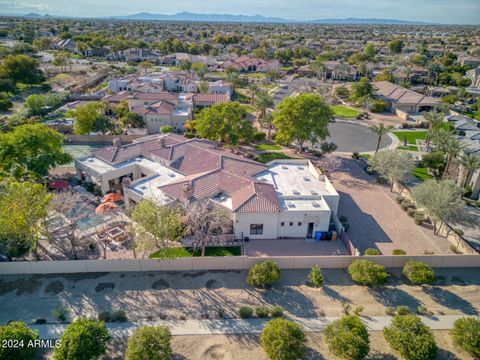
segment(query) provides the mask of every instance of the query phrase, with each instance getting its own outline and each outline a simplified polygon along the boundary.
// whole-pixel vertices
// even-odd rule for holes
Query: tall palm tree
[[[461,168],[458,174],[457,183],[458,186],[463,188],[466,184],[472,173],[480,168],[480,157],[472,154],[468,155],[463,153],[458,159],[461,166]]]
[[[453,158],[461,153],[464,147],[456,138],[452,135],[442,146],[447,156],[447,160],[445,168],[443,175],[443,179],[447,176],[450,166],[452,162]]]
[[[433,110],[423,114],[423,116],[428,123],[428,131],[429,133],[427,137],[426,143],[426,147],[428,151],[428,149],[430,145],[430,134],[432,130],[436,125],[440,124],[443,120],[443,113]]]
[[[255,101],[255,97],[257,94],[259,90],[258,84],[252,83],[248,85],[248,89],[247,90],[250,98],[250,102],[253,104]]]
[[[392,127],[393,126],[385,126],[384,123],[385,122],[381,122],[377,125],[372,125],[370,128],[373,133],[377,136],[377,142],[375,151],[375,155],[378,152],[382,138],[384,135],[391,131]]]

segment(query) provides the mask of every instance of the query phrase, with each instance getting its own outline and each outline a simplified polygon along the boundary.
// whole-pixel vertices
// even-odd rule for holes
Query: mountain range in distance
[[[134,14],[125,16],[121,16],[101,17],[104,19],[122,20],[155,21],[179,21],[202,22],[223,22],[258,23],[289,23],[293,24],[297,23],[310,24],[356,24],[401,25],[432,25],[432,23],[416,21],[412,21],[393,19],[363,18],[338,18],[322,19],[306,20],[302,21],[275,17],[267,17],[260,15],[243,15],[221,14],[200,14],[187,12],[183,12],[171,15],[144,12]],[[61,16],[41,15],[34,13],[22,15],[31,18],[69,18],[66,16]]]

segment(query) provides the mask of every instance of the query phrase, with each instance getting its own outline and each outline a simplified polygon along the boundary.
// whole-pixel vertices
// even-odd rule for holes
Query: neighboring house
[[[466,72],[466,78],[470,79],[472,82],[471,86],[474,87],[480,87],[480,66],[478,66],[474,69],[472,69]]]
[[[129,48],[129,49],[113,52],[107,55],[107,60],[128,61],[132,61],[136,62],[141,61],[150,61],[154,62],[158,61],[160,55],[151,51],[151,50],[147,49],[133,48]]]
[[[375,97],[386,101],[389,110],[394,113],[398,110],[407,114],[423,112],[424,111],[429,111],[435,108],[439,103],[439,101],[433,98],[402,87],[387,81],[374,82],[375,90]]]
[[[480,59],[479,57],[471,56],[467,55],[467,56],[460,57],[459,62],[462,66],[469,66],[476,67],[480,66]]]
[[[280,70],[280,62],[277,60],[264,60],[259,58],[255,58],[249,55],[245,55],[232,59],[228,60],[223,63],[223,69],[233,68],[240,72],[245,73],[263,72],[278,71]]]
[[[269,239],[284,238],[310,238],[330,230],[338,209],[339,195],[328,179],[315,168],[309,160],[286,160],[274,161],[266,165],[235,155],[228,151],[217,148],[217,144],[208,140],[194,139],[188,140],[181,136],[169,134],[152,136],[138,139],[132,144],[123,146],[116,140],[114,146],[96,150],[90,155],[76,159],[77,176],[81,179],[91,181],[99,186],[103,194],[112,191],[121,192],[124,196],[126,206],[130,207],[144,199],[149,198],[163,205],[178,203],[185,206],[194,202],[206,200],[228,212],[233,222],[235,238]]]
[[[463,152],[466,154],[480,157],[480,122],[464,116],[457,115],[447,117],[448,121],[454,124],[456,133],[459,140],[463,146]],[[468,174],[466,185],[472,187],[472,198],[476,199],[480,199],[480,169]],[[460,166],[460,173],[462,170]]]
[[[55,38],[53,41],[53,47],[58,50],[66,50],[70,52],[75,52],[76,50],[76,44],[75,40],[71,39],[67,39]]]
[[[145,76],[129,75],[122,78],[114,78],[108,82],[108,88],[114,93],[118,93],[124,91],[131,91],[147,93],[155,93],[164,92],[164,84],[163,80],[157,76]]]

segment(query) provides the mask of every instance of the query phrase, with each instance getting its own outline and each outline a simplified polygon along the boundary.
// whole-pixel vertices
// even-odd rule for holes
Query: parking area
[[[332,181],[337,191],[340,195],[339,214],[347,217],[350,228],[348,234],[355,246],[362,252],[368,248],[376,248],[386,255],[390,255],[394,249],[403,249],[409,254],[422,254],[426,252],[438,254],[447,254],[451,253],[449,248],[450,244],[445,238],[434,235],[433,231],[429,225],[416,226],[409,216],[395,202],[395,194],[391,193],[388,186],[377,184],[373,177],[369,176],[361,167],[358,161],[345,156],[341,158],[341,167],[332,174]]]
[[[278,239],[271,240],[265,239],[259,240],[251,240],[244,244],[244,254],[250,256],[258,256],[262,257],[271,256],[321,256],[342,255],[346,255],[348,254],[343,244],[340,239],[332,241],[308,241],[304,239],[288,239],[290,240]]]

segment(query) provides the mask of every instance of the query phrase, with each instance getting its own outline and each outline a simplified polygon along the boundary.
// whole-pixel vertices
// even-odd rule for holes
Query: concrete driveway
[[[414,224],[413,219],[406,214],[395,201],[396,194],[391,193],[388,186],[377,184],[374,178],[366,173],[361,167],[359,161],[346,157],[341,157],[341,167],[332,174],[332,181],[340,196],[339,215],[347,216],[350,225],[349,236],[357,248],[362,252],[368,248],[376,248],[386,255],[390,255],[394,249],[403,249],[409,254],[423,254],[427,251],[437,254],[443,254],[452,253],[449,249],[450,243],[444,238],[436,236],[428,226],[418,226]]]
[[[317,256],[344,255],[348,254],[343,244],[340,239],[333,241],[307,241],[304,239],[299,239],[283,240],[279,239],[269,240],[251,240],[248,242],[244,243],[244,247],[245,255],[252,256],[258,256],[262,257],[271,256]]]

